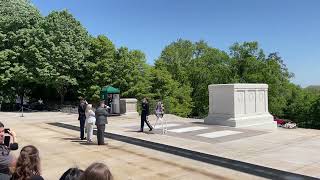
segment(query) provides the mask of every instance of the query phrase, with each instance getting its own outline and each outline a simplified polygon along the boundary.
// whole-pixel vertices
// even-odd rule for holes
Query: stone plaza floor
[[[66,126],[78,127],[77,114],[72,114],[57,112],[43,112],[25,113],[23,118],[20,113],[12,113],[0,112],[0,121],[10,128],[16,131],[20,147],[31,144],[39,148],[42,162],[42,172],[45,179],[58,179],[68,168],[76,166],[84,169],[93,162],[104,162],[109,166],[116,179],[205,179],[264,179],[264,176],[249,171],[245,172],[238,168],[227,168],[226,166],[185,157],[162,151],[118,140],[106,138],[108,144],[104,146],[98,146],[94,144],[88,144],[84,141],[79,141],[79,132]],[[204,125],[202,120],[181,118],[171,115],[165,115],[168,122],[168,132],[162,136],[160,128],[150,132],[146,129],[145,133],[138,133],[140,121],[138,117],[130,117],[118,116],[110,117],[106,132],[142,141],[146,143],[150,142],[206,154],[246,163],[251,167],[258,166],[280,170],[286,172],[304,175],[308,177],[320,177],[320,140],[320,131],[305,129],[279,129],[272,131],[232,128]],[[155,121],[154,117],[150,115],[150,120],[153,126]],[[65,125],[66,127],[55,125],[54,123]],[[19,150],[12,152],[18,156]]]

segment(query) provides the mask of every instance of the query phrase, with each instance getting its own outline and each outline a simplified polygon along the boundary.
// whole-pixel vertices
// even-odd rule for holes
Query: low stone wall
[[[69,105],[63,105],[60,109],[61,112],[70,113],[77,114],[78,112],[78,107],[77,106]]]
[[[120,99],[120,113],[121,115],[130,116],[139,116],[139,113],[137,111],[137,99],[132,98],[129,98],[125,99]],[[72,113],[77,114],[78,112],[78,107],[74,105],[64,105],[60,108],[59,108],[61,112],[68,113]]]

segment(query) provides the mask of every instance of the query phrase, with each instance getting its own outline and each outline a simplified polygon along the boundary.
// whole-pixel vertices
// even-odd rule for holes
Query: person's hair
[[[148,99],[149,98],[145,97],[141,100],[144,102],[144,99],[146,103],[148,103]]]
[[[4,127],[4,125],[1,121],[0,123],[0,127]]]
[[[16,180],[24,180],[29,179],[33,176],[36,175],[40,175],[40,160],[39,153],[38,149],[34,146],[33,145],[29,145],[22,148],[16,164],[16,169],[13,175],[13,179]]]
[[[93,163],[85,170],[80,179],[81,180],[113,180],[113,177],[109,169],[105,164],[101,163]]]
[[[82,169],[76,168],[69,168],[60,178],[59,180],[80,180],[80,178],[84,171]]]
[[[86,112],[89,112],[87,111],[92,110],[92,104],[88,104],[86,107]]]
[[[100,105],[105,104],[105,102],[104,101],[100,101],[99,106],[102,106]]]

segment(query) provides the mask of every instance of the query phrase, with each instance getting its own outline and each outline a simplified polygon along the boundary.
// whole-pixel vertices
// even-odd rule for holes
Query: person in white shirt
[[[93,130],[94,125],[96,120],[94,111],[92,109],[92,104],[88,104],[86,108],[85,114],[86,116],[86,120],[85,122],[86,126],[85,126],[87,134],[87,142],[92,142]]]
[[[163,119],[164,113],[164,106],[162,102],[160,101],[159,100],[156,106],[155,113],[155,114],[157,118],[154,127],[155,128],[159,120],[161,122],[162,128],[162,132],[163,134],[166,133],[167,129],[167,124],[166,120]]]

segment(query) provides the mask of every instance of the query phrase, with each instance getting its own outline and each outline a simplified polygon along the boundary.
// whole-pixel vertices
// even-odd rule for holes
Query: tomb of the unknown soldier
[[[235,127],[247,127],[249,126],[259,128],[276,128],[277,126],[273,120],[273,116],[269,113],[268,106],[268,84],[215,84],[213,85],[209,85],[209,112],[208,116],[204,120],[205,124],[209,124],[226,126]]]

